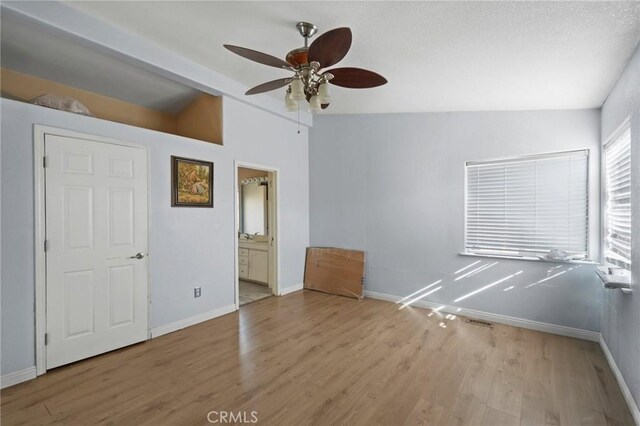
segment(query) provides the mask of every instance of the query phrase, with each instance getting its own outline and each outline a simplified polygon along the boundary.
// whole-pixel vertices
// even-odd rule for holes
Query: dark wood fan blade
[[[328,103],[326,104],[321,104],[321,107],[323,110],[328,108],[330,104]]]
[[[234,53],[247,59],[266,65],[274,67],[287,69],[291,69],[291,65],[286,62],[285,61],[271,55],[250,49],[237,46],[229,45],[225,44],[224,47]]]
[[[318,37],[310,46],[308,52],[308,62],[315,61],[320,63],[321,68],[325,68],[334,65],[344,58],[350,48],[352,40],[352,34],[350,28],[346,27],[340,27],[327,32]]]
[[[284,79],[279,79],[267,82],[254,87],[248,90],[244,95],[252,95],[266,92],[280,88],[285,86],[291,82],[293,78],[282,78]]]
[[[370,88],[380,86],[386,84],[387,80],[382,76],[374,72],[368,70],[357,68],[338,68],[325,71],[335,77],[328,82],[338,86],[349,88]]]

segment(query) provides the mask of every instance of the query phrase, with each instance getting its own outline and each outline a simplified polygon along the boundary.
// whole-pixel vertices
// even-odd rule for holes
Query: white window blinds
[[[606,199],[605,212],[605,260],[607,264],[630,270],[631,262],[631,208],[630,199],[631,187],[630,128],[626,127],[619,135],[606,145],[604,150],[605,162],[605,195]]]
[[[472,253],[498,254],[516,256],[538,256],[547,254],[554,249],[564,251],[576,258],[585,258],[588,250],[588,150],[582,150],[509,159],[466,163],[466,207],[465,251]]]

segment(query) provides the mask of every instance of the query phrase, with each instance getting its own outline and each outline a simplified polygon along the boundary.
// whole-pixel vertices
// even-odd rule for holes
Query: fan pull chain
[[[298,101],[297,118],[297,134],[300,134],[300,110],[299,103]]]

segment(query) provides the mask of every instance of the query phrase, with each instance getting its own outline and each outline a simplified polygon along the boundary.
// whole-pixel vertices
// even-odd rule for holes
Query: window
[[[586,259],[588,250],[588,150],[582,150],[487,161],[466,162],[465,252],[475,254],[486,254],[525,257],[540,257],[549,255],[552,250],[559,250],[554,255],[566,259]]]
[[[630,140],[631,136],[629,122],[604,146],[605,192],[605,242],[605,248],[604,255],[606,264],[629,270],[631,265],[631,206],[630,202],[631,182]]]

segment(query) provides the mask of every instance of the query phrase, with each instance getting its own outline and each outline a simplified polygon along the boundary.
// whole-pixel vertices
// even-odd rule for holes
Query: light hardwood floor
[[[293,425],[373,424],[493,425],[633,425],[633,421],[614,378],[597,343],[589,342],[496,324],[493,329],[465,323],[464,318],[446,319],[441,314],[418,308],[399,309],[397,304],[374,300],[356,300],[303,290],[280,298],[270,298],[245,306],[243,310],[137,345],[57,369],[37,379],[1,391],[2,425],[37,424],[204,425],[208,411],[257,411],[258,424]]]
[[[242,280],[239,280],[239,298],[240,306],[259,300],[272,296],[272,291],[268,286],[254,283]]]

